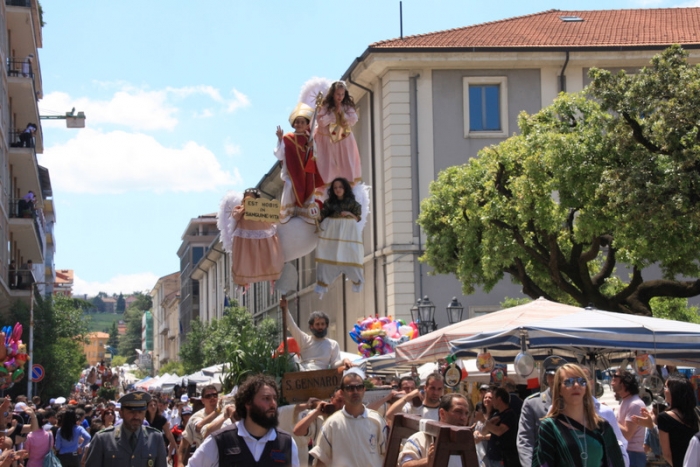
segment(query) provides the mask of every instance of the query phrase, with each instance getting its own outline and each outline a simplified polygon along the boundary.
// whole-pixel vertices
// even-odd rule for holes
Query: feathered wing
[[[325,96],[333,81],[326,78],[317,77],[313,77],[306,82],[302,87],[299,97],[299,102],[302,102],[308,105],[312,108],[316,108],[316,97],[319,92]]]
[[[370,213],[370,193],[371,187],[362,183],[357,183],[353,188],[353,192],[355,199],[361,206],[361,220],[357,224],[358,230],[361,234],[367,222],[368,217]]]
[[[243,199],[243,195],[240,192],[230,191],[225,194],[220,203],[219,210],[217,216],[217,226],[221,233],[221,240],[225,251],[232,252],[233,234],[235,230],[237,222],[232,215],[233,208],[241,204]]]

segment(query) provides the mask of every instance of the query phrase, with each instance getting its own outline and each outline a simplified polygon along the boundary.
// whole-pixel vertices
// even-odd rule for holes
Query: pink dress
[[[51,448],[53,437],[52,432],[41,429],[39,430],[33,431],[27,435],[27,438],[24,444],[24,448],[28,451],[29,456],[27,460],[26,467],[42,467],[44,458]]]
[[[330,184],[335,178],[341,177],[346,179],[353,185],[361,181],[361,163],[360,156],[356,141],[351,131],[351,127],[357,123],[358,119],[356,111],[351,107],[344,106],[342,122],[338,122],[335,112],[328,112],[328,107],[323,107],[320,111],[314,139],[316,146],[316,162],[319,173],[326,184]]]
[[[234,282],[238,285],[245,285],[256,282],[273,281],[279,279],[284,265],[284,259],[282,250],[279,244],[275,225],[271,223],[245,219],[243,205],[234,207],[232,214],[237,223],[233,234],[232,271]]]

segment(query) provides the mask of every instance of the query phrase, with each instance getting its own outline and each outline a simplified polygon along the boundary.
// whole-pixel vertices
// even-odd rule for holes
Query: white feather
[[[320,93],[325,96],[333,81],[326,78],[317,77],[313,77],[306,82],[302,87],[299,97],[299,102],[302,102],[308,105],[312,108],[316,108],[316,96]]]
[[[237,222],[232,216],[233,207],[240,205],[243,199],[242,193],[230,191],[225,194],[220,203],[219,210],[217,217],[217,226],[221,233],[221,240],[225,251],[232,253],[233,233],[235,230]]]
[[[370,193],[371,187],[362,183],[357,183],[353,188],[353,192],[355,199],[361,206],[361,220],[357,223],[358,230],[361,234],[367,222],[368,217],[370,213]]]

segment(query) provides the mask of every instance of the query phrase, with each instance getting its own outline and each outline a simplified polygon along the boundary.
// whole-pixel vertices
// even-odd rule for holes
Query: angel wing
[[[233,234],[235,230],[237,222],[232,215],[233,208],[241,204],[243,197],[242,193],[230,191],[225,194],[220,203],[219,210],[217,214],[217,226],[221,233],[222,243],[225,251],[232,252]]]
[[[316,108],[316,98],[319,93],[323,94],[325,96],[333,81],[326,78],[314,77],[305,82],[302,86],[299,97],[299,102],[302,102],[308,105],[312,108]]]

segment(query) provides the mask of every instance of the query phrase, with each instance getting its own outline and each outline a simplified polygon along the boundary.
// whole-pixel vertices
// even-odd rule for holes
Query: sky
[[[289,132],[288,115],[296,105],[301,85],[314,76],[338,79],[371,43],[400,36],[399,0],[357,0],[342,2],[308,0],[304,2],[216,0],[201,1],[169,0],[151,1],[41,0],[44,13],[43,46],[39,51],[44,97],[39,103],[41,116],[60,115],[74,108],[87,114],[85,129],[67,129],[61,120],[42,120],[45,153],[38,155],[39,163],[50,170],[55,210],[56,268],[75,270],[74,295],[150,291],[158,278],[179,270],[177,251],[190,218],[216,212],[225,192],[255,186],[274,163],[275,130],[278,124]],[[553,9],[570,10],[648,8],[688,6],[688,3],[657,0],[502,1],[498,3],[443,0],[403,0],[403,36],[450,29]]]

